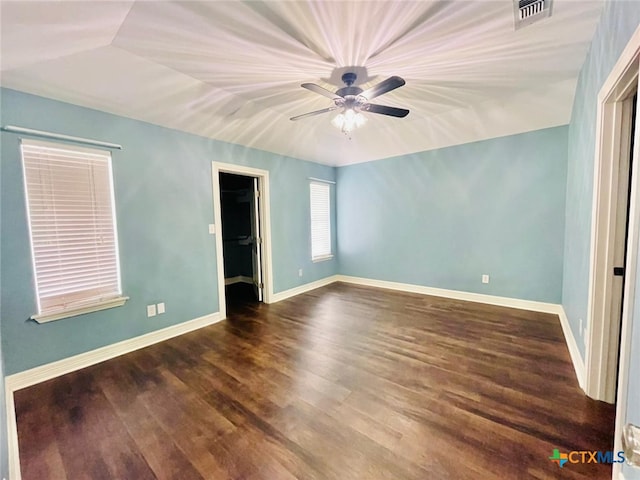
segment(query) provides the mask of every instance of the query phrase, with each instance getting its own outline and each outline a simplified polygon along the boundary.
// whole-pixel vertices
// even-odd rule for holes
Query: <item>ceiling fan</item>
[[[353,85],[358,77],[355,72],[345,72],[341,78],[346,86],[339,89],[334,93],[314,83],[303,83],[302,87],[333,100],[334,105],[327,108],[292,117],[289,119],[295,121],[304,118],[336,110],[341,110],[340,114],[333,119],[332,123],[344,133],[349,134],[353,129],[362,125],[366,120],[361,112],[368,112],[402,118],[408,116],[409,110],[400,108],[370,103],[372,99],[405,85],[405,81],[401,77],[393,76],[366,90]]]

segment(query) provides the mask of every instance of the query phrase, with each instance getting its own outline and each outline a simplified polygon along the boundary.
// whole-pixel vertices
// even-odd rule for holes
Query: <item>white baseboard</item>
[[[116,357],[160,342],[204,327],[218,322],[224,319],[218,311],[192,320],[158,330],[113,344],[14,374],[5,377],[5,388],[7,417],[9,480],[21,480],[18,445],[17,426],[15,413],[14,392],[21,389]]]
[[[300,294],[328,285],[337,281],[338,275],[333,275],[319,280],[295,287],[291,289],[276,293],[272,295],[270,303],[275,303]]]
[[[461,300],[514,308],[540,312],[558,314],[560,305],[556,304],[489,295],[437,288],[418,285],[386,281],[341,275],[337,275],[336,281],[348,283],[389,289]]]
[[[584,362],[579,350],[578,345],[572,331],[567,317],[563,307],[560,305],[560,310],[558,314],[566,342],[579,384],[583,391],[585,390],[586,371]]]
[[[253,284],[254,282],[252,277],[244,276],[240,275],[240,276],[225,278],[225,285],[231,285],[239,283],[242,283]]]
[[[17,423],[14,399],[14,393],[7,388],[5,379],[5,397],[7,440],[8,454],[8,480],[21,480],[21,476],[19,456],[19,450],[17,428]]]
[[[17,432],[13,392],[50,379],[118,356],[215,323],[223,319],[221,313],[217,312],[209,315],[88,352],[12,375],[5,378],[9,456],[9,480],[21,480],[20,475]],[[341,275],[334,275],[274,294],[270,303],[274,303],[339,281],[347,283],[442,297],[554,314],[558,314],[580,386],[584,389],[585,368],[567,319],[565,312],[561,305],[445,289]]]
[[[325,278],[274,294],[271,303],[277,302],[315,289],[336,282],[341,282],[365,286],[369,286],[401,291],[449,298],[507,307],[515,308],[546,313],[560,314],[561,305],[513,298],[474,293],[409,284],[342,275],[335,275]]]
[[[408,292],[449,298],[507,307],[554,314],[558,315],[579,385],[584,390],[586,376],[584,363],[575,339],[570,328],[569,323],[562,305],[504,297],[429,287],[356,277],[337,275],[336,281],[366,286],[370,286]]]

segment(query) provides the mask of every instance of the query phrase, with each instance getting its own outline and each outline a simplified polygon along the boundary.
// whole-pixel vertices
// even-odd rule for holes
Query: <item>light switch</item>
[[[152,317],[156,315],[156,305],[154,304],[152,305],[148,305],[147,308],[147,315],[148,317]]]
[[[215,224],[209,224],[208,228],[209,230],[209,234],[213,234],[217,233],[215,231]]]
[[[158,314],[162,314],[165,313],[165,303],[163,302],[157,304],[157,312]]]

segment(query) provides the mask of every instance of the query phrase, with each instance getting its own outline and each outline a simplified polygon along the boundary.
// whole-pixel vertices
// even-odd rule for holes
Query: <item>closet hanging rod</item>
[[[89,139],[44,131],[9,125],[8,125],[1,128],[2,131],[18,134],[22,134],[46,138],[62,140],[89,145],[121,150],[123,149],[121,145],[97,140]]]

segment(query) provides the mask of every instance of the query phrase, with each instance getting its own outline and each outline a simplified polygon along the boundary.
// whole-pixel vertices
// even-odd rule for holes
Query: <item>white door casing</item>
[[[636,121],[634,148],[631,157],[633,171],[629,200],[629,218],[622,318],[619,319],[620,305],[613,300],[616,286],[613,274],[616,259],[615,244],[620,245],[619,215],[618,208],[621,182],[619,177],[620,161],[625,155],[629,159],[628,142],[625,133],[630,131],[630,99],[637,90],[640,60],[640,28],[638,26],[600,90],[597,101],[596,139],[594,174],[591,248],[588,307],[587,318],[588,332],[585,356],[586,369],[585,390],[590,397],[616,404],[614,451],[621,450],[621,431],[626,419],[630,356],[631,326],[635,320],[634,303],[636,292],[636,270],[640,233],[639,176],[639,125]],[[621,472],[621,464],[613,464],[612,478],[619,479]],[[615,360],[619,338],[619,359]],[[616,394],[615,381],[617,375],[618,385]]]
[[[253,180],[251,213],[252,233],[252,266],[254,291],[259,302],[263,301],[263,293],[264,287],[262,276],[262,244],[260,218],[261,204],[261,199],[258,178],[254,177]]]
[[[262,290],[264,303],[270,303],[273,296],[273,283],[271,245],[269,171],[260,169],[215,161],[212,164],[212,176],[214,219],[216,226],[215,238],[218,288],[219,310],[223,318],[226,317],[226,303],[224,273],[224,257],[221,227],[222,223],[219,175],[221,172],[247,176],[256,178],[261,197],[258,219],[260,225],[262,276],[263,289]]]

